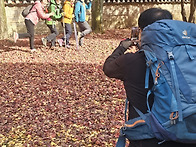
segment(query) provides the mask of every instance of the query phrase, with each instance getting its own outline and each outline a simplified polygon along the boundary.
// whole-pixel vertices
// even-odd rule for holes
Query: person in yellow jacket
[[[63,5],[63,10],[62,15],[63,15],[62,19],[61,23],[62,21],[62,25],[65,33],[63,38],[59,39],[58,40],[59,45],[62,46],[63,46],[64,41],[65,42],[65,46],[66,48],[70,48],[69,40],[71,36],[72,32],[72,28],[71,25],[73,16],[74,4],[74,0],[66,0]]]

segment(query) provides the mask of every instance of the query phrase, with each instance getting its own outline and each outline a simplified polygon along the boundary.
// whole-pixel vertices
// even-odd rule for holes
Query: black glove
[[[127,49],[134,43],[128,38],[120,42],[119,46],[121,46],[126,49]]]

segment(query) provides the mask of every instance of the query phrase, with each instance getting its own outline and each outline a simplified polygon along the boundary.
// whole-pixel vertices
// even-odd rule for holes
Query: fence
[[[161,3],[174,3],[179,2],[180,4],[181,0],[104,0],[104,3],[158,3],[156,2]],[[185,3],[186,1],[186,3],[191,1],[189,0],[184,0]]]
[[[4,0],[5,4],[21,4],[34,3],[34,1],[32,0]]]
[[[161,3],[175,3],[179,2],[179,3],[183,0],[103,0],[103,2],[104,4],[109,3],[158,3],[156,2]],[[34,3],[34,0],[4,0],[5,2],[5,4],[23,4],[30,3]],[[185,3],[189,3],[191,1],[189,0],[184,0]]]

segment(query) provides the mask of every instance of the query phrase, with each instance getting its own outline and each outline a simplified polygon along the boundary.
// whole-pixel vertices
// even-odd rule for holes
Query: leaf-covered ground
[[[36,146],[45,147],[55,146],[56,147],[101,146],[115,146],[119,132],[119,128],[122,126],[124,117],[124,105],[125,93],[121,81],[109,78],[105,76],[102,70],[103,64],[106,59],[118,45],[121,40],[129,36],[129,30],[111,30],[101,34],[96,34],[92,33],[86,37],[84,46],[78,51],[75,50],[75,41],[73,35],[70,41],[71,43],[71,48],[67,49],[57,46],[53,51],[46,47],[42,46],[41,39],[42,36],[35,36],[35,46],[38,52],[31,53],[29,49],[29,43],[27,39],[22,39],[14,43],[10,40],[0,40],[0,130],[0,146],[5,147],[32,147]]]

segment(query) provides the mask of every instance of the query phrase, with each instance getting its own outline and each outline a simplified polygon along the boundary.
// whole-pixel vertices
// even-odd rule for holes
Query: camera
[[[132,27],[131,32],[131,40],[139,40],[140,30],[140,28],[138,27]]]
[[[139,49],[140,43],[140,28],[138,27],[132,27],[131,32],[131,36],[132,46],[137,46]]]

